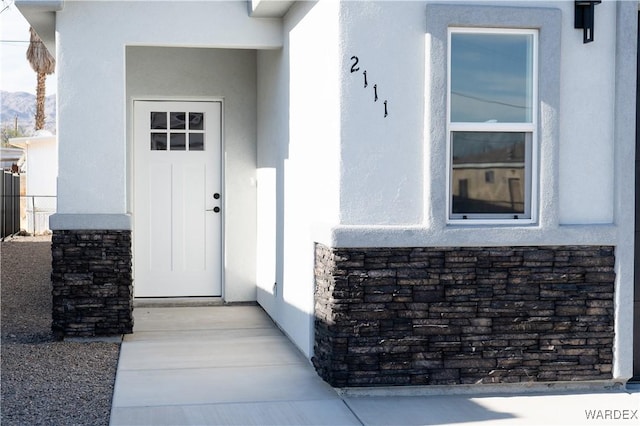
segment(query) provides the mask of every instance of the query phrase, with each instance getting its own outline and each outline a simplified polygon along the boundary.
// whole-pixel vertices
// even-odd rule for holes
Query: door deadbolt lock
[[[214,199],[218,199],[220,198],[220,194],[219,193],[215,193],[213,196]]]

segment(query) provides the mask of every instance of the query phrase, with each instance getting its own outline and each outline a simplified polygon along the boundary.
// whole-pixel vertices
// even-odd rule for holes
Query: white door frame
[[[219,278],[221,283],[221,296],[213,296],[225,299],[226,287],[226,226],[225,222],[226,212],[226,182],[225,177],[226,173],[225,124],[225,102],[223,97],[171,96],[138,96],[130,98],[129,110],[130,124],[128,133],[130,142],[129,148],[130,168],[130,182],[129,189],[131,192],[130,200],[132,223],[132,253],[135,254],[135,229],[137,217],[136,216],[136,203],[135,196],[136,174],[135,166],[136,162],[135,153],[135,102],[202,102],[207,103],[216,102],[220,103],[220,161],[219,168],[221,193],[220,204],[220,264]],[[136,260],[135,255],[132,255],[132,272],[134,277],[133,288],[133,297],[136,298],[135,294]]]

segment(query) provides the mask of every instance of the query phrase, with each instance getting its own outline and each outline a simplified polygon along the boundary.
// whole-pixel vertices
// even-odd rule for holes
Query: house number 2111
[[[361,69],[358,67],[359,59],[357,56],[353,56],[350,58],[352,62],[350,70],[351,73],[356,73]],[[378,102],[378,88],[377,84],[373,84],[374,98],[374,102]],[[364,88],[367,88],[369,84],[367,78],[367,72],[365,69],[362,73],[364,81]],[[384,99],[383,103],[384,107],[384,117],[388,117],[388,101]]]

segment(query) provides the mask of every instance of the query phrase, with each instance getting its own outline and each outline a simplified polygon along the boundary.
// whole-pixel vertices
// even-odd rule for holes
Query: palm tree
[[[43,129],[45,121],[45,96],[46,76],[52,74],[55,70],[55,60],[33,28],[30,28],[30,43],[27,51],[26,56],[32,68],[37,74],[36,108],[35,127],[36,131]]]

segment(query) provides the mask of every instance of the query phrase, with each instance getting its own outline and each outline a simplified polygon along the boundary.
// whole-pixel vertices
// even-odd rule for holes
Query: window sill
[[[492,219],[470,218],[465,219],[448,219],[446,223],[448,227],[449,225],[460,226],[510,226],[537,225],[536,220],[531,218],[523,219]]]

